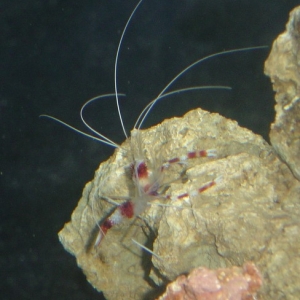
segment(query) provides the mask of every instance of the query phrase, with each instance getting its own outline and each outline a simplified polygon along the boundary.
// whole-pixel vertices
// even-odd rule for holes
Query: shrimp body
[[[125,219],[130,219],[135,216],[138,216],[143,213],[146,209],[147,205],[150,201],[155,199],[159,196],[158,191],[162,183],[161,184],[162,179],[161,172],[157,170],[155,171],[149,169],[145,159],[141,157],[141,147],[138,150],[138,159],[134,159],[130,166],[131,177],[135,187],[135,196],[131,199],[117,206],[111,215],[105,220],[101,226],[99,226],[99,231],[94,245],[98,246],[109,229],[116,225],[121,223]],[[140,136],[138,130],[134,136],[138,136],[139,141],[138,145],[141,146]]]
[[[121,223],[125,219],[130,219],[135,216],[136,217],[142,214],[146,209],[148,204],[155,199],[168,200],[181,200],[187,197],[194,196],[207,190],[215,185],[220,181],[220,177],[205,184],[192,191],[188,192],[172,197],[167,194],[161,194],[159,191],[164,184],[164,171],[173,165],[176,164],[187,166],[188,160],[207,157],[212,158],[216,158],[216,150],[214,149],[191,151],[180,157],[175,157],[157,165],[158,162],[153,163],[151,168],[147,167],[146,158],[142,158],[142,149],[141,135],[137,129],[132,137],[138,137],[138,147],[137,151],[138,155],[138,159],[134,158],[132,163],[130,166],[132,180],[135,188],[135,197],[117,206],[113,212],[99,227],[99,231],[94,244],[95,247],[99,246],[103,238],[112,227]],[[134,147],[133,143],[130,147]]]

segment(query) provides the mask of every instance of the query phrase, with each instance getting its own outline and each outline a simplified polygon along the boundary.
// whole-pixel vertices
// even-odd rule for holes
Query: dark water
[[[1,145],[0,167],[1,183],[0,264],[1,268],[0,289],[1,299],[102,299],[100,295],[87,283],[74,258],[64,251],[57,238],[57,233],[70,218],[70,214],[76,205],[86,182],[91,180],[98,165],[112,153],[112,149],[78,135],[50,121],[37,117],[43,113],[54,115],[75,126],[82,129],[78,113],[84,101],[94,96],[114,91],[113,78],[114,57],[120,33],[136,1],[131,0],[73,1],[44,0],[10,1],[4,0],[0,3],[1,19],[0,75],[1,73],[0,99]],[[238,1],[231,0],[197,1],[144,0],[127,32],[120,57],[118,78],[120,91],[127,94],[127,98],[121,102],[128,131],[142,107],[158,94],[167,83],[182,69],[192,62],[208,54],[233,48],[263,45],[270,46],[274,38],[284,30],[289,10],[297,5],[297,1],[266,0]],[[173,88],[197,85],[229,85],[234,89],[230,92],[224,91],[197,92],[175,97],[156,106],[147,122],[146,127],[174,115],[181,115],[190,109],[199,106],[237,120],[242,125],[267,138],[269,125],[273,118],[273,95],[269,81],[263,74],[263,63],[268,54],[269,49],[223,56],[209,61],[190,71]],[[114,102],[110,98],[86,110],[87,119],[96,128],[119,143],[124,139],[117,116]]]

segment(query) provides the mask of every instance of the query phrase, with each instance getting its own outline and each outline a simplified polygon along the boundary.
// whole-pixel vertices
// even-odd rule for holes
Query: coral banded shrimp
[[[199,148],[189,149],[189,147],[180,151],[180,155],[175,156],[170,153],[161,154],[164,152],[157,148],[150,150],[151,145],[147,144],[144,137],[141,133],[141,128],[145,120],[153,107],[158,102],[175,94],[204,89],[231,89],[223,86],[210,86],[198,87],[200,86],[187,87],[183,89],[168,91],[174,82],[178,80],[192,68],[211,58],[222,55],[238,52],[257,49],[261,49],[263,47],[257,47],[229,50],[207,56],[192,63],[174,77],[157,96],[154,100],[150,101],[139,116],[135,124],[130,138],[129,139],[124,125],[121,112],[119,105],[119,97],[124,95],[119,93],[117,82],[118,59],[125,33],[129,24],[142,1],[139,1],[130,16],[125,26],[119,42],[118,48],[115,61],[115,74],[114,78],[115,86],[115,93],[103,95],[94,98],[86,102],[82,107],[80,112],[80,116],[85,126],[95,134],[95,136],[82,132],[58,119],[45,115],[41,116],[52,119],[84,135],[119,149],[129,160],[120,167],[122,175],[126,174],[128,169],[131,170],[130,183],[134,188],[134,195],[130,194],[126,195],[119,194],[109,194],[103,195],[99,188],[99,198],[104,199],[113,204],[114,208],[107,217],[99,219],[97,205],[99,199],[94,199],[92,206],[92,214],[95,222],[99,230],[95,238],[94,245],[98,246],[110,228],[126,219],[141,215],[146,210],[148,203],[157,200],[170,200],[175,202],[186,198],[193,197],[205,191],[219,182],[221,177],[217,174],[213,174],[208,181],[198,185],[193,189],[184,191],[172,197],[165,189],[167,185],[165,173],[167,172],[172,173],[174,169],[181,173],[189,163],[190,160],[201,158],[213,158],[217,156],[217,151],[213,147],[205,149]],[[84,119],[84,110],[90,103],[107,97],[115,97],[120,120],[125,137],[128,138],[129,148],[124,148],[105,136],[93,129]],[[176,174],[172,179],[174,180],[180,180],[181,176]],[[122,201],[122,196],[127,199]]]
[[[176,201],[195,196],[205,191],[219,182],[221,177],[217,175],[208,182],[201,185],[190,191],[185,191],[175,196],[171,196],[162,192],[166,186],[164,173],[175,165],[184,166],[180,169],[184,169],[190,159],[205,158],[216,158],[217,152],[214,148],[208,149],[191,149],[179,156],[164,158],[152,156],[147,159],[145,158],[143,142],[140,133],[141,128],[144,122],[154,105],[165,98],[170,97],[175,94],[184,93],[191,91],[205,89],[231,89],[224,86],[196,86],[188,87],[178,90],[168,91],[171,86],[182,76],[195,66],[200,64],[206,60],[221,55],[250,50],[260,49],[263,47],[250,47],[252,48],[236,49],[217,53],[207,56],[192,63],[175,76],[163,89],[154,100],[151,101],[143,110],[136,121],[130,140],[131,145],[130,150],[131,156],[131,160],[126,167],[130,170],[130,177],[134,186],[135,194],[128,197],[129,199],[120,203],[115,201],[111,198],[122,198],[110,195],[105,195],[106,199],[116,207],[107,218],[101,220],[100,225],[98,225],[99,220],[93,210],[94,219],[99,229],[94,245],[98,246],[110,228],[120,223],[125,219],[142,214],[146,209],[148,204],[155,199]],[[103,143],[123,150],[117,143],[98,132],[86,122],[83,115],[86,107],[93,102],[109,97],[115,97],[120,121],[125,137],[129,138],[125,128],[119,104],[119,97],[125,95],[119,93],[117,82],[118,60],[121,47],[127,28],[135,13],[142,1],[140,0],[132,12],[125,26],[120,39],[115,60],[115,71],[114,73],[115,93],[98,96],[86,102],[82,107],[80,111],[80,117],[85,126],[95,134],[95,136],[82,132],[58,119],[47,115],[41,116],[52,119],[72,129],[81,134],[97,140]],[[180,175],[172,179],[178,180]],[[104,195],[99,196],[104,198]]]

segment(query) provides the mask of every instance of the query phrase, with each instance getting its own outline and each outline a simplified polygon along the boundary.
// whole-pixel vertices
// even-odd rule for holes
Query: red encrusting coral
[[[197,268],[191,271],[189,275],[181,275],[173,282],[168,285],[165,293],[157,300],[228,300],[251,300],[256,299],[256,293],[262,284],[262,277],[255,265],[251,262],[246,262],[243,267],[222,268],[215,270],[213,270],[202,267]]]

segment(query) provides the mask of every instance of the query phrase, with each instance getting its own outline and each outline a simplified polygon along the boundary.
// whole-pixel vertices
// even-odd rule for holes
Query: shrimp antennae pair
[[[83,112],[87,105],[97,100],[110,97],[115,97],[119,117],[124,135],[127,139],[128,137],[124,124],[120,108],[119,101],[119,96],[126,96],[126,95],[118,92],[117,79],[117,75],[119,55],[126,31],[136,11],[142,2],[144,0],[140,0],[135,7],[127,21],[121,35],[116,54],[114,70],[114,77],[115,93],[97,96],[85,102],[81,108],[80,113],[80,117],[84,125],[96,135],[96,136],[86,133],[78,129],[55,117],[45,114],[39,116],[51,119],[82,135],[116,148],[120,148],[120,145],[94,129],[86,122],[83,116]],[[262,49],[267,48],[267,46],[259,46],[257,47],[251,47],[228,50],[211,54],[194,62],[178,73],[163,89],[156,98],[150,101],[142,111],[135,122],[134,129],[140,129],[146,118],[149,114],[155,104],[162,99],[180,93],[191,91],[207,89],[218,89],[231,90],[231,87],[225,86],[194,86],[176,90],[166,93],[167,90],[182,76],[195,66],[211,58],[231,53]]]
[[[104,135],[98,132],[94,129],[84,120],[83,115],[83,111],[86,106],[92,102],[101,99],[109,97],[115,97],[115,96],[114,92],[113,94],[106,94],[94,97],[89,100],[82,105],[80,112],[80,117],[84,125],[98,136],[98,137],[95,136],[84,132],[55,117],[46,114],[42,114],[38,117],[44,117],[53,120],[58,123],[82,135],[100,142],[107,145],[117,148],[120,148],[120,145],[119,145]],[[125,96],[125,94],[119,94],[119,96]]]

